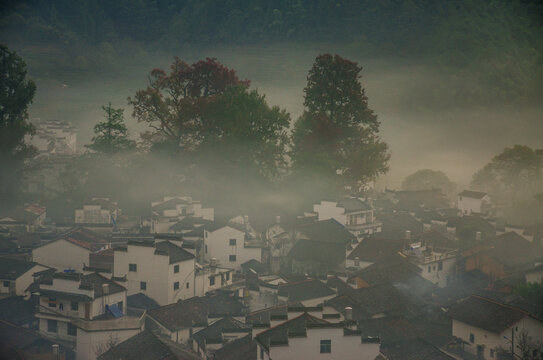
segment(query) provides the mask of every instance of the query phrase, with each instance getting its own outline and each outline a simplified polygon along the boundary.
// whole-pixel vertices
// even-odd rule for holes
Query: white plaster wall
[[[488,197],[486,196],[482,199],[476,199],[470,198],[463,196],[458,196],[458,209],[462,211],[463,214],[468,215],[475,212],[476,213],[481,213],[481,210],[482,204],[484,200],[488,201]]]
[[[194,296],[194,279],[195,259],[188,260],[173,264],[169,264],[168,273],[168,303],[174,303],[180,300],[186,299]],[[179,264],[179,272],[174,274],[174,266]],[[174,290],[174,282],[179,282],[179,290]],[[185,287],[187,283],[189,283],[189,288]]]
[[[47,267],[37,264],[26,272],[16,279],[16,283],[15,287],[16,291],[16,295],[20,296],[24,296],[25,291],[32,283],[34,281],[33,274],[47,269]]]
[[[237,270],[241,270],[241,264],[253,259],[261,261],[261,248],[248,248],[244,247],[244,240],[245,236],[244,232],[225,226],[213,232],[205,232],[204,240],[204,244],[207,245],[207,253],[205,253],[205,259],[209,261],[213,258],[217,259],[221,267],[233,269]],[[236,255],[236,261],[232,263],[229,259],[229,255]],[[230,239],[236,239],[236,245],[234,246],[229,245]]]
[[[290,360],[315,359],[338,359],[347,360],[351,359],[362,360],[374,360],[379,353],[379,344],[362,344],[360,336],[344,336],[342,328],[330,328],[326,329],[307,329],[307,337],[289,338],[289,346],[274,346],[270,347],[270,359]],[[320,340],[331,340],[331,353],[320,353]]]
[[[69,242],[63,239],[61,239],[32,250],[32,261],[48,266],[56,268],[58,271],[62,271],[66,269],[72,269],[81,272],[84,264],[89,264],[89,257],[90,251],[84,248]]]
[[[442,270],[439,270],[439,261],[431,262],[423,265],[419,263],[418,267],[422,270],[420,273],[422,277],[431,282],[437,285],[442,288],[447,286],[448,279],[454,275],[456,268],[456,261],[454,257],[442,260],[443,264]],[[430,271],[427,270],[430,269]]]
[[[67,330],[68,322],[57,319],[57,333],[48,332],[48,319],[44,318],[39,318],[39,332],[49,339],[61,340],[63,341],[72,342],[72,343],[76,341],[76,336],[72,336],[67,334]]]
[[[338,207],[336,202],[328,201],[321,201],[320,205],[315,203],[312,210],[318,214],[318,221],[325,220],[333,218],[334,219],[343,225],[347,224],[346,223],[346,216],[342,213],[344,213],[344,208]]]
[[[526,282],[531,283],[541,283],[543,280],[543,268],[542,270],[531,272],[526,274]]]
[[[127,304],[126,297],[126,293],[125,291],[117,293],[108,295],[94,299],[91,309],[91,317],[93,318],[103,314],[106,312],[105,305],[113,305],[117,304],[122,301],[123,303],[123,313],[126,314]],[[81,305],[80,307],[79,307],[81,312]]]

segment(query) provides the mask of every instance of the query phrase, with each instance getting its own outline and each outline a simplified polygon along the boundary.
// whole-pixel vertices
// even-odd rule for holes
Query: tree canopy
[[[25,143],[25,136],[33,134],[34,128],[28,120],[28,106],[32,101],[35,93],[36,87],[32,80],[27,79],[27,70],[24,61],[16,54],[8,50],[6,46],[0,45],[0,169],[2,169],[0,177],[0,195],[3,200],[20,181],[16,177],[24,160],[34,154],[35,148]]]
[[[407,190],[424,190],[436,188],[442,190],[445,194],[452,195],[456,188],[456,184],[450,180],[444,172],[427,169],[421,169],[406,177],[402,183],[402,189]]]
[[[91,139],[92,143],[86,147],[99,153],[115,153],[123,151],[130,150],[135,148],[135,142],[129,138],[128,130],[124,122],[124,109],[114,109],[110,103],[106,106],[101,106],[105,113],[105,121],[99,123],[94,126],[94,130],[95,136]]]
[[[388,146],[379,138],[379,123],[375,114],[369,107],[367,97],[360,81],[362,68],[356,63],[343,58],[338,55],[324,54],[318,56],[309,72],[307,85],[304,91],[304,112],[295,124],[292,136],[292,156],[294,171],[316,171],[333,177],[337,175],[340,184],[357,187],[375,179],[378,175],[386,172],[389,157]]]

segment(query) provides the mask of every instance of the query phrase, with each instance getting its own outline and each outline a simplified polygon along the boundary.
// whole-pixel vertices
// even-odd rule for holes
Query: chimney
[[[410,240],[411,238],[411,232],[410,230],[406,230],[405,233],[405,238],[406,240]]]
[[[102,286],[103,294],[105,295],[109,294],[109,284],[102,284]]]
[[[53,344],[52,347],[52,351],[53,355],[57,356],[57,358],[60,354],[59,348],[59,344]]]
[[[345,307],[345,320],[348,321],[352,321],[353,319],[353,312],[352,307]]]
[[[360,267],[360,262],[359,257],[355,257],[354,261],[354,265],[357,267]]]
[[[475,238],[477,242],[481,241],[482,239],[482,234],[479,230],[478,232],[477,230]]]

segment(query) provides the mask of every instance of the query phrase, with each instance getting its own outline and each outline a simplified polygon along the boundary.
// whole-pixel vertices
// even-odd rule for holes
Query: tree
[[[516,145],[510,148],[507,148],[501,153],[497,155],[486,165],[474,174],[472,181],[472,186],[494,194],[507,193],[514,196],[522,192],[531,194],[535,194],[538,185],[541,187],[543,171],[543,166],[539,158],[534,150],[527,146],[520,145]]]
[[[105,117],[106,121],[96,124],[94,128],[95,135],[92,139],[92,143],[86,147],[97,152],[110,154],[133,149],[135,148],[135,142],[129,138],[128,130],[124,122],[124,109],[113,109],[110,102],[107,107],[102,105],[102,108],[105,112]]]
[[[436,188],[442,190],[445,194],[449,195],[453,194],[456,188],[456,184],[450,180],[446,174],[441,171],[437,171],[429,169],[423,169],[417,171],[405,178],[402,184],[402,189],[407,190],[424,190]]]
[[[25,159],[31,157],[35,152],[35,148],[25,143],[25,136],[33,134],[34,128],[28,120],[28,105],[32,102],[36,88],[34,82],[26,78],[27,73],[26,66],[22,58],[10,51],[6,46],[0,45],[0,170],[0,200],[6,201],[8,196],[12,194],[20,180],[20,171]]]
[[[292,137],[292,157],[294,169],[298,171],[317,171],[332,177],[338,177],[343,185],[350,185],[357,188],[387,171],[387,163],[389,159],[388,146],[379,138],[379,123],[375,114],[368,106],[368,100],[360,82],[362,67],[356,63],[336,55],[324,54],[317,57],[313,66],[309,72],[307,85],[304,90],[304,112],[295,124]]]
[[[160,69],[153,69],[150,75],[149,86],[144,90],[137,91],[134,97],[128,99],[130,104],[134,106],[133,116],[140,122],[146,122],[152,130],[143,137],[151,142],[151,147],[155,149],[166,149],[174,153],[193,151],[201,141],[202,117],[202,111],[229,87],[238,85],[248,87],[250,82],[239,80],[234,70],[229,69],[216,61],[216,59],[208,58],[190,65],[176,57],[170,68],[170,74]]]

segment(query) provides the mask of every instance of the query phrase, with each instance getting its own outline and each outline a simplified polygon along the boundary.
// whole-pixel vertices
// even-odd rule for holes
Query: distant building
[[[66,122],[54,120],[47,120],[43,121],[36,121],[34,124],[36,128],[36,133],[31,138],[31,142],[38,150],[40,154],[45,154],[49,155],[53,154],[72,155],[76,153],[77,149],[77,135],[75,127],[70,122]]]
[[[170,241],[161,241],[157,240],[152,242],[140,241],[129,241],[125,247],[115,248],[114,257],[114,277],[126,277],[127,283],[128,295],[132,295],[140,292],[148,296],[161,305],[166,305],[194,296],[195,290],[195,256],[191,253]]]
[[[13,295],[23,296],[27,288],[34,281],[33,274],[49,269],[48,268],[37,263],[4,258],[0,260],[0,296],[15,296]]]
[[[511,341],[515,341],[515,352],[518,356],[522,355],[518,347],[519,338],[524,330],[533,342],[543,338],[543,322],[539,319],[520,309],[478,296],[472,296],[467,299],[461,301],[450,308],[448,314],[452,319],[452,335],[462,340],[464,344],[464,350],[476,356],[480,359],[496,359],[500,350],[510,354]]]
[[[17,207],[15,210],[0,218],[0,226],[12,230],[19,232],[32,232],[38,230],[43,224],[46,218],[46,208],[39,204],[26,204],[23,206]]]
[[[458,194],[457,201],[457,206],[460,211],[464,215],[478,214],[489,215],[491,211],[491,198],[487,193],[483,192],[473,191],[469,190],[465,190]]]
[[[116,222],[118,217],[120,214],[120,209],[118,209],[117,203],[111,201],[107,198],[93,198],[90,202],[82,206],[82,209],[76,209],[74,219],[76,224],[111,224]]]
[[[179,221],[185,219],[186,217],[199,218],[203,221],[214,221],[214,208],[203,208],[200,202],[192,199],[191,197],[181,196],[167,196],[161,201],[156,201],[151,203],[152,216],[151,223],[151,233],[156,233],[183,232],[180,230],[189,230],[181,224],[178,224]],[[175,225],[180,229],[169,229]]]

